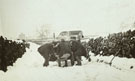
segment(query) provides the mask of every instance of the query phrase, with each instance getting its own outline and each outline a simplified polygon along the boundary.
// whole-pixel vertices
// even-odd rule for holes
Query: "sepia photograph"
[[[0,0],[0,81],[135,81],[135,0]]]

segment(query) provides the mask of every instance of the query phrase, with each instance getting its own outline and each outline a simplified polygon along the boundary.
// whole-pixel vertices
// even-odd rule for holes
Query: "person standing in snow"
[[[77,65],[82,65],[81,60],[81,56],[86,56],[84,57],[89,58],[89,56],[86,51],[85,47],[79,42],[74,40],[72,40],[71,43],[71,49],[75,58],[75,59],[77,62],[76,66]]]
[[[41,57],[42,55],[45,60],[44,64],[42,65],[44,66],[48,66],[49,64],[49,62],[51,55],[54,55],[54,52],[53,45],[54,47],[53,43],[47,43],[43,45],[38,48],[38,52],[41,54]],[[55,57],[54,60],[56,59]]]
[[[61,40],[57,45],[55,49],[56,49],[56,54],[58,62],[59,67],[61,67],[61,61],[65,61],[65,65],[63,66],[68,66],[67,61],[69,58],[71,61],[71,65],[74,65],[74,61],[71,49],[70,43],[69,42],[64,40],[65,39],[61,39]]]

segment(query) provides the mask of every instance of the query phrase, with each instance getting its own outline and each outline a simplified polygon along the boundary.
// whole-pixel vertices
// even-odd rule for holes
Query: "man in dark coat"
[[[76,41],[72,40],[74,41],[71,41],[71,50],[73,51],[73,55],[74,55],[76,62],[77,60],[77,65],[81,65],[82,64],[81,61],[81,56],[83,56],[87,58],[88,58],[88,55],[85,48],[80,42]]]
[[[56,48],[56,50],[57,48],[56,53],[58,57],[58,63],[61,68],[61,62],[62,60],[65,61],[65,66],[67,66],[67,60],[70,59],[71,59],[71,65],[74,65],[74,61],[71,49],[70,42],[68,42],[63,39],[60,40],[62,41],[58,43]]]
[[[54,56],[53,43],[47,43],[43,45],[38,48],[38,51],[41,55],[42,56],[44,57],[45,61],[43,65],[44,66],[48,66],[49,64],[50,57],[53,55]],[[53,59],[56,60],[56,58]]]

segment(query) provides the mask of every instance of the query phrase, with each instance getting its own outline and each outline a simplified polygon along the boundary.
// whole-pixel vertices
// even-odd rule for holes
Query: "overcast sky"
[[[96,34],[99,35],[103,34],[116,32],[127,29],[132,28],[128,25],[134,24],[132,23],[135,22],[135,0],[0,0],[0,34],[3,34],[4,36],[11,37],[17,37],[19,33],[23,33],[27,35],[32,35],[36,34],[36,29],[44,25],[49,28],[50,32],[53,33],[53,32],[57,34],[61,31],[66,30],[70,30],[79,29],[83,31],[85,35],[92,35]]]

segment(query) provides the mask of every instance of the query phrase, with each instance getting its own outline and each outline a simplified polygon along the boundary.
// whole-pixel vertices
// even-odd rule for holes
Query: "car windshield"
[[[68,32],[64,31],[65,32],[61,32],[60,35],[60,36],[64,36],[68,35]]]
[[[80,31],[70,31],[70,35],[80,35],[78,34],[82,32]]]

